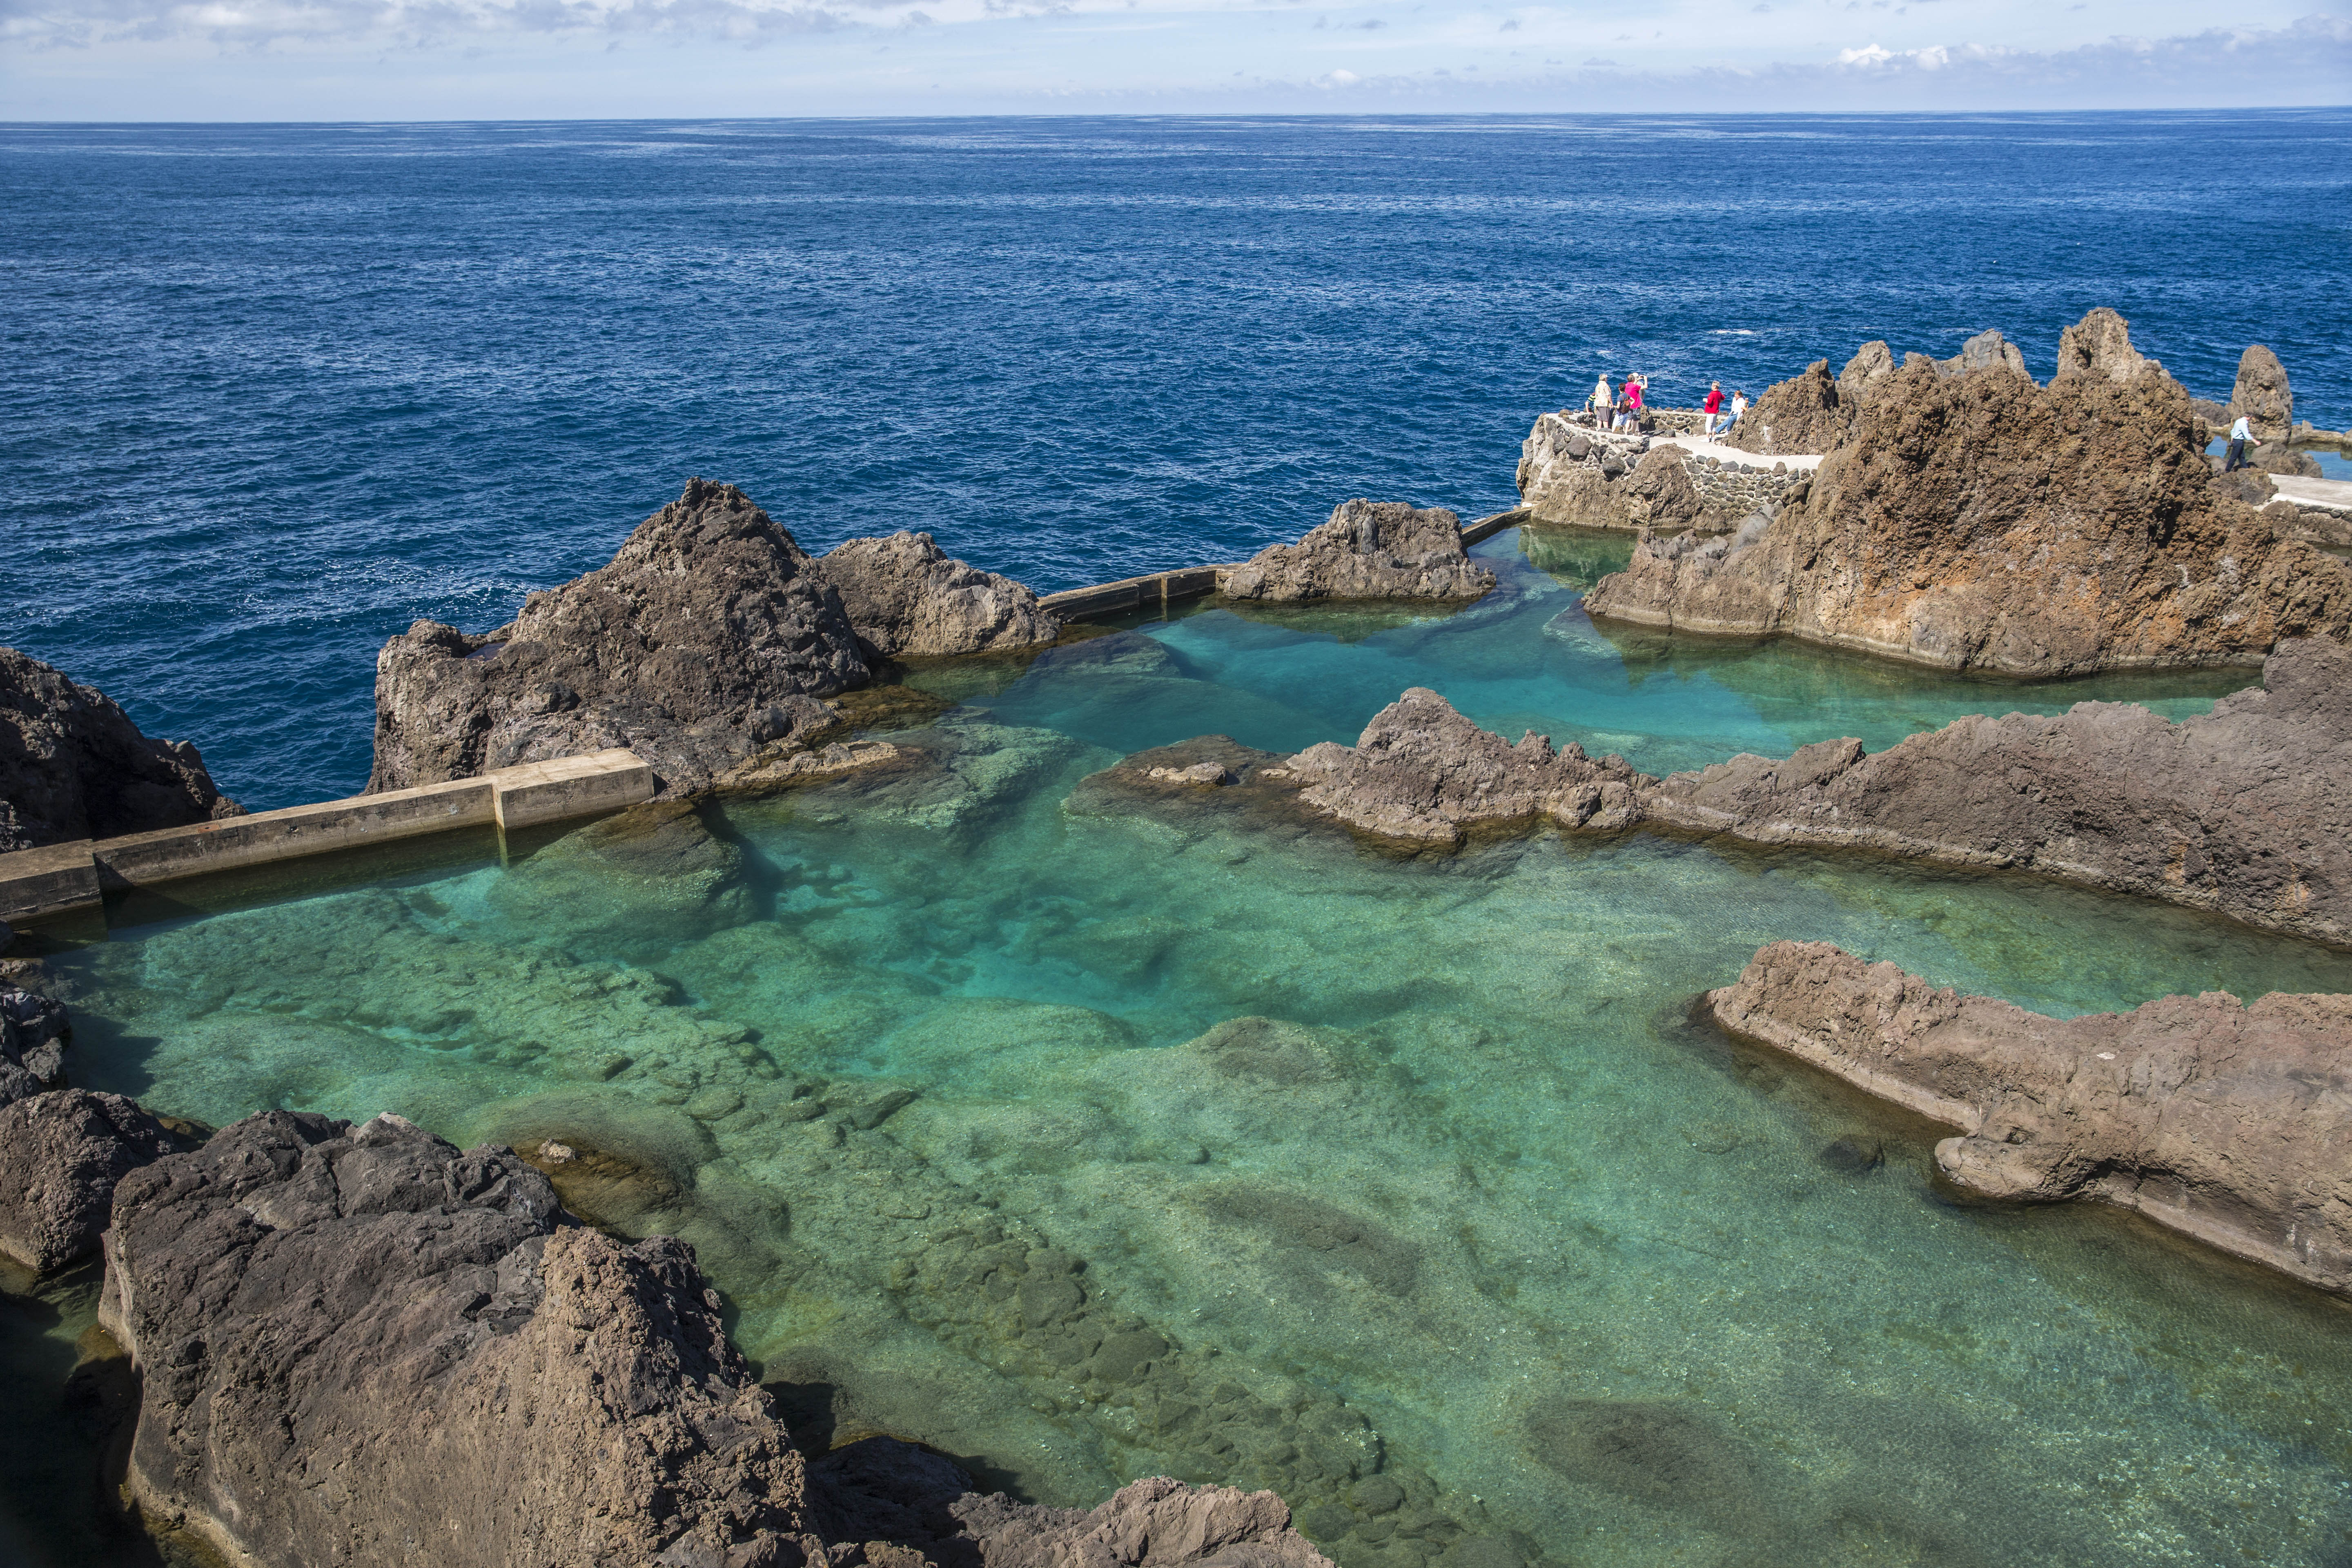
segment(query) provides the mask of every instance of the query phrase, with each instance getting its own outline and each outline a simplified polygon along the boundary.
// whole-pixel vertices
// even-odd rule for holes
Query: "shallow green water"
[[[1069,791],[1124,750],[1213,729],[1269,747],[1349,733],[1405,683],[1434,684],[1485,721],[1521,712],[1658,766],[1937,720],[1986,689],[1779,647],[1664,651],[1651,667],[1612,667],[1550,576],[1519,567],[1510,602],[1420,623],[1244,620],[1221,610],[1058,651],[1027,668],[934,670],[975,696],[928,737],[942,764],[723,806],[638,836],[594,827],[509,863],[459,863],[199,916],[158,906],[58,963],[75,989],[77,1078],[216,1123],[275,1104],[360,1117],[394,1109],[456,1139],[593,1144],[654,1173],[605,1205],[615,1223],[688,1235],[738,1313],[736,1331],[804,1426],[921,1437],[1040,1500],[1076,1503],[1149,1472],[1276,1486],[1349,1568],[1449,1563],[2341,1563],[2352,1538],[2344,1422],[2352,1375],[2341,1310],[2096,1211],[1960,1207],[1929,1187],[1925,1129],[1685,1021],[1688,1002],[1773,938],[1817,938],[2053,1013],[2126,1006],[2173,990],[2352,990],[2352,958],[2179,911],[2008,878],[1957,878],[1875,862],[1537,833],[1446,858],[1384,858],[1335,834],[1090,813]],[[2170,686],[2180,711],[2210,700],[2210,679]]]

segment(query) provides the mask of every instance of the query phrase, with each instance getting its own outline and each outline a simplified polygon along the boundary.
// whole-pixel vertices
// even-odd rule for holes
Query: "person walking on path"
[[[1710,383],[1710,389],[1702,405],[1705,417],[1702,434],[1710,439],[1714,437],[1724,399],[1718,381]]]
[[[2252,437],[2248,416],[2240,414],[2231,426],[2226,452],[2224,473],[2250,466],[2246,455],[2249,444],[2257,448],[2264,444]]]
[[[1588,398],[1587,410],[1604,421],[1608,421],[1613,407],[1613,392],[1605,372],[1599,376],[1592,395]]]

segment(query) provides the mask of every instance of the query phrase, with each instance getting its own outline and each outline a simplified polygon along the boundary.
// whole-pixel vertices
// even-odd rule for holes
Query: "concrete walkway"
[[[2277,498],[2291,501],[2298,507],[2314,507],[2352,513],[2352,481],[2273,474],[2272,479]]]
[[[1790,472],[1809,472],[1818,468],[1823,458],[1818,455],[1765,456],[1727,446],[1721,441],[1695,435],[1654,436],[1652,447],[1671,444],[1699,457],[1713,457],[1727,463],[1739,463],[1769,470],[1777,464],[1785,464]]]

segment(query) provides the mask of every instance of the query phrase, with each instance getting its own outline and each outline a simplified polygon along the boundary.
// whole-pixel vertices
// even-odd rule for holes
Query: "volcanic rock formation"
[[[2231,417],[2245,416],[2255,438],[2266,443],[2283,444],[2290,438],[2293,427],[2293,395],[2285,370],[2274,353],[2263,344],[2249,345],[2242,356],[2228,410]]]
[[[1736,984],[1708,994],[1706,1005],[1727,1031],[1792,1054],[1866,1090],[1962,1131],[1935,1146],[1938,1172],[1959,1187],[1999,1199],[2049,1201],[2084,1196],[2121,1205],[2218,1247],[2337,1293],[2352,1293],[2352,1169],[2342,1154],[2352,1135],[2352,996],[2271,994],[2246,1006],[2226,993],[2165,997],[2130,1012],[2059,1020],[2004,1002],[1938,989],[1887,963],[1869,964],[1828,944],[1778,942],[1759,950]]]
[[[1300,801],[1358,829],[1384,837],[1457,843],[1466,827],[1548,816],[1569,826],[1602,829],[1630,825],[1639,816],[1635,791],[1651,782],[1613,755],[1592,761],[1574,743],[1556,753],[1547,738],[1529,731],[1515,745],[1471,722],[1432,689],[1413,687],[1371,719],[1353,748],[1324,742],[1289,759],[1285,769],[1303,784]]]
[[[0,1106],[56,1088],[63,1079],[62,1052],[71,1031],[67,1007],[48,997],[12,984],[0,984]]]
[[[1450,510],[1356,499],[1339,504],[1328,521],[1306,533],[1297,545],[1272,545],[1224,575],[1220,591],[1234,599],[1282,602],[1361,599],[1476,599],[1494,588],[1496,578],[1491,570],[1470,562],[1463,546],[1458,515]]]
[[[84,838],[104,838],[243,815],[243,808],[219,795],[194,744],[149,739],[102,691],[77,684],[55,668],[11,648],[0,647],[0,853]]]
[[[39,1274],[51,1271],[95,1252],[110,1218],[115,1188],[122,1176],[180,1146],[155,1118],[121,1096],[68,1089],[23,1098],[0,1108],[0,1249]]]
[[[1539,416],[1524,442],[1517,476],[1523,504],[1536,522],[1612,529],[1719,529],[1778,502],[1791,482],[1790,476],[1769,472],[1764,465],[1745,465],[1694,456],[1675,442],[1598,430],[1577,425],[1570,416],[1549,413]]]
[[[840,599],[790,535],[735,488],[692,479],[680,498],[639,525],[607,566],[554,589],[530,595],[513,624],[480,637],[426,621],[388,642],[378,658],[373,792],[460,778],[514,764],[626,746],[653,766],[664,795],[693,793],[759,745],[831,722],[832,716],[814,698],[868,681],[869,669]]]
[[[2004,366],[2019,376],[2028,375],[2021,353],[2017,345],[2007,341],[1998,330],[1988,329],[1966,340],[1960,353],[1949,359],[1933,362],[1939,374],[1949,376],[1961,375],[1982,369]]]
[[[2152,363],[2131,346],[2126,321],[2112,309],[2099,306],[2087,313],[2081,322],[2062,331],[2053,384],[2081,377],[2128,383]]]
[[[1672,774],[1643,794],[1640,808],[1650,822],[1761,842],[1844,846],[1962,866],[2005,867],[2215,910],[2257,926],[2352,943],[2352,650],[2331,641],[2284,642],[2264,666],[2265,686],[2222,699],[2210,714],[2172,723],[2135,704],[2081,702],[2062,716],[1971,716],[1869,756],[1853,739],[1818,742],[1780,762],[1745,754],[1699,772]]]
[[[1062,629],[1060,620],[1040,607],[1035,593],[1017,582],[947,557],[928,534],[902,531],[887,537],[848,540],[815,562],[816,575],[837,592],[851,624],[870,655],[883,658],[950,656],[1023,647],[1054,641]]]
[[[565,1221],[548,1179],[505,1148],[461,1152],[391,1115],[357,1127],[309,1114],[271,1110],[224,1130],[201,1150],[162,1159],[118,1185],[101,1320],[141,1366],[143,1395],[130,1453],[129,1485],[145,1510],[207,1537],[236,1560],[273,1563],[412,1562],[425,1541],[436,1565],[621,1562],[707,1568],[1066,1564],[1327,1568],[1272,1494],[1139,1481],[1088,1515],[965,1494],[969,1479],[948,1461],[897,1443],[827,1460],[813,1477],[765,1392],[727,1338],[689,1247],[662,1236],[629,1245]]]
[[[688,1247],[660,1237],[628,1247],[591,1230],[558,1227],[558,1203],[545,1178],[504,1150],[459,1151],[392,1116],[356,1128],[304,1112],[268,1111],[220,1131],[203,1148],[135,1171],[118,1186],[100,1319],[142,1371],[143,1397],[130,1456],[129,1486],[146,1510],[209,1538],[235,1560],[283,1563],[407,1562],[421,1549],[447,1567],[616,1561],[752,1568],[799,1563],[807,1553],[801,1463],[748,1367],[728,1342]]]
[[[2352,633],[2352,571],[2297,542],[2280,542],[2252,509],[2216,494],[2185,391],[2152,364],[2126,382],[2079,374],[2042,388],[2000,362],[1954,376],[1915,362],[1885,381],[1858,413],[1853,438],[1830,455],[1752,542],[1718,553],[1674,553],[1645,538],[1626,572],[1602,580],[1585,600],[1592,616],[1711,634],[1787,635],[1940,667],[2048,677],[2123,667],[2254,663],[2283,637]]]
[[[1815,454],[1830,451],[1848,438],[1861,401],[1860,388],[1869,383],[1860,374],[1851,390],[1843,376],[1832,378],[1825,359],[1813,362],[1799,375],[1769,386],[1724,437],[1725,444],[1766,455]]]

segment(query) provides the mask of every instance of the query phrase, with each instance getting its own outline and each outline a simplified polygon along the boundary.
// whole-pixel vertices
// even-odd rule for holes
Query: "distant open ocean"
[[[1871,338],[1944,356],[1983,326],[2003,329],[2046,377],[2060,328],[2102,303],[2200,395],[2225,397],[2242,346],[2267,342],[2288,365],[2302,416],[2337,429],[2352,422],[2352,110],[1868,117],[1033,120],[287,127],[0,126],[0,638],[112,693],[149,731],[196,742],[226,790],[257,807],[356,791],[368,774],[374,652],[418,616],[484,629],[509,617],[525,592],[593,568],[693,473],[739,483],[809,548],[907,527],[1045,591],[1171,564],[1240,557],[1360,494],[1484,513],[1512,504],[1517,447],[1536,412],[1581,398],[1597,371],[1646,370],[1658,400],[1691,403],[1713,376],[1751,392]]]

